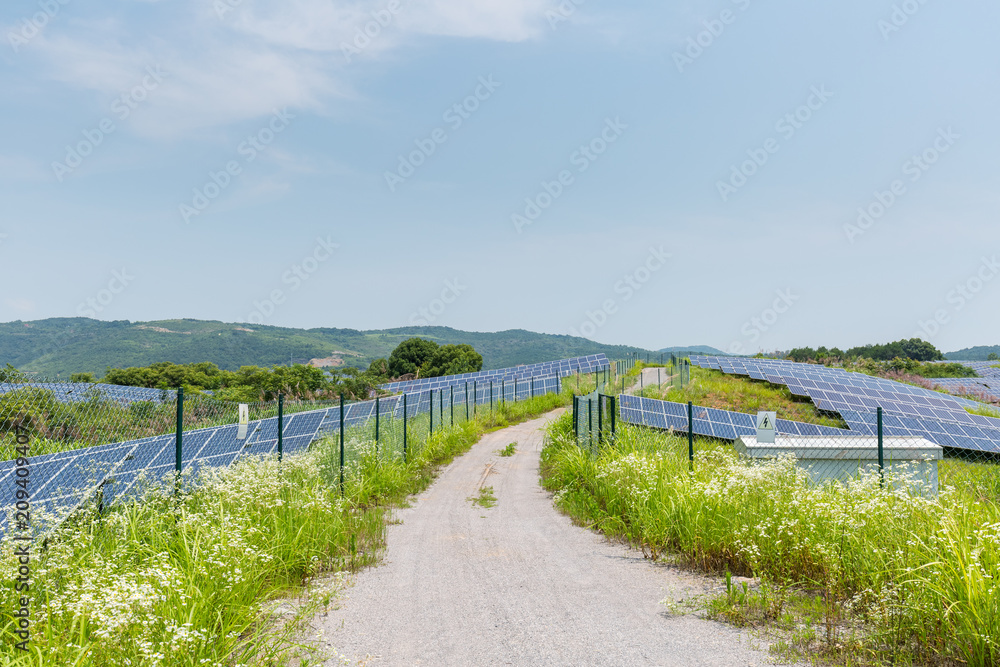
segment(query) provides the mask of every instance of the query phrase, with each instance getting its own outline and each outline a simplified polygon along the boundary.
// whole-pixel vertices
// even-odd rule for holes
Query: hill
[[[335,328],[301,329],[228,323],[188,319],[147,322],[101,321],[85,318],[52,318],[43,320],[0,323],[0,368],[8,363],[23,370],[51,378],[66,377],[75,372],[91,372],[100,378],[108,367],[146,366],[159,360],[180,363],[211,361],[223,369],[234,370],[244,365],[267,366],[323,359],[330,365],[342,365],[366,368],[372,359],[388,356],[398,343],[410,337],[419,336],[444,344],[470,344],[483,355],[484,370],[603,352],[610,358],[623,358],[628,353],[648,353],[640,348],[600,344],[583,338],[512,330],[492,333],[468,332],[445,327],[411,327],[365,331]]]
[[[727,353],[710,346],[700,345],[696,345],[692,346],[679,346],[664,348],[656,352],[667,354],[672,353],[685,352],[699,354],[709,356],[728,356]]]
[[[964,349],[953,352],[945,353],[945,357],[950,360],[973,361],[987,361],[991,353],[1000,356],[1000,345],[996,346],[978,346]]]

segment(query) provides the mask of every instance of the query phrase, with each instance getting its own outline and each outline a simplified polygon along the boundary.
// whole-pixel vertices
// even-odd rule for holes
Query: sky
[[[0,6],[0,116],[4,130],[0,150],[0,321],[85,316],[105,320],[209,319],[260,325],[370,329],[429,324],[483,332],[518,328],[654,349],[701,344],[743,354],[802,346],[851,346],[920,336],[945,351],[1000,343],[1000,206],[999,41],[1000,5],[980,0],[954,4],[931,0],[604,2],[597,0],[173,0],[9,0]]]

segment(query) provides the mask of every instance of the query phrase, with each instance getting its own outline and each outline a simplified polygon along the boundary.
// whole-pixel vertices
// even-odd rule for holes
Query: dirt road
[[[691,616],[672,616],[660,601],[685,596],[700,579],[667,566],[651,564],[634,551],[608,542],[593,532],[574,525],[553,507],[552,498],[537,483],[544,418],[486,435],[469,453],[453,462],[411,508],[398,511],[399,524],[389,526],[384,564],[359,573],[339,608],[313,622],[328,648],[356,663],[379,666],[448,665],[762,665],[771,661],[734,628]],[[481,486],[493,486],[497,506],[487,509],[471,503]],[[516,454],[508,459],[495,453],[511,442],[518,442]]]

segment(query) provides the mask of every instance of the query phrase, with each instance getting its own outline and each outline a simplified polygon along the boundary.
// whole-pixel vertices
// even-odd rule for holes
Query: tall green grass
[[[160,486],[151,486],[142,500],[102,511],[93,506],[83,508],[33,548],[30,654],[16,650],[14,580],[19,564],[9,532],[0,543],[0,665],[190,666],[283,665],[306,648],[296,643],[301,621],[330,600],[337,581],[322,583],[321,574],[355,569],[375,562],[382,547],[388,508],[430,484],[438,467],[470,448],[484,432],[548,411],[569,401],[568,394],[551,394],[518,403],[506,403],[479,417],[410,441],[406,462],[396,448],[377,448],[371,439],[347,442],[352,455],[344,471],[344,491],[340,494],[339,438],[318,442],[307,452],[285,457],[247,458],[230,467],[207,470],[196,479],[185,480],[182,494],[165,493]]]
[[[689,471],[686,440],[640,427],[620,426],[615,445],[592,457],[573,443],[569,418],[552,425],[542,463],[544,486],[554,492],[558,505],[580,522],[632,543],[653,559],[670,555],[705,571],[755,576],[777,588],[818,592],[839,616],[860,623],[864,629],[855,639],[872,658],[892,660],[950,660],[985,667],[1000,661],[1000,592],[995,579],[1000,576],[1000,505],[969,488],[947,486],[948,466],[941,471],[945,485],[937,500],[909,495],[904,485],[880,485],[878,475],[863,476],[846,484],[814,485],[791,459],[751,463],[739,459],[730,446],[699,439],[693,471]],[[995,467],[981,469],[979,476],[1000,479],[1000,470]],[[828,642],[832,648],[844,639],[833,626]]]

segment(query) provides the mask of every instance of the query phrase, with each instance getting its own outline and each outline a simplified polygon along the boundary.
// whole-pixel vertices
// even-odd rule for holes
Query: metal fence
[[[0,534],[13,524],[24,527],[18,513],[29,509],[37,515],[48,517],[45,527],[61,520],[82,503],[92,500],[106,505],[136,497],[148,483],[187,483],[204,467],[229,465],[250,455],[283,455],[302,451],[323,437],[339,437],[339,447],[330,447],[339,460],[331,462],[343,483],[343,470],[369,446],[381,456],[407,458],[435,432],[495,411],[503,404],[561,391],[562,383],[556,376],[520,380],[477,382],[362,401],[286,401],[282,395],[275,401],[243,404],[218,400],[206,395],[105,385],[30,383],[0,386],[0,508]]]
[[[878,407],[872,414],[852,415],[842,426],[783,419],[767,413],[762,416],[624,394],[613,397],[596,392],[573,399],[573,431],[580,447],[595,454],[604,446],[615,446],[623,424],[665,431],[675,453],[686,456],[693,468],[698,452],[725,450],[754,465],[784,459],[815,484],[876,484],[928,497],[937,496],[944,488],[967,494],[970,500],[1000,501],[1000,437],[994,450],[960,448],[940,445],[929,423],[906,422]],[[821,419],[832,423],[834,414]],[[910,428],[900,433],[903,424],[908,423]],[[944,428],[958,429],[954,423]]]

